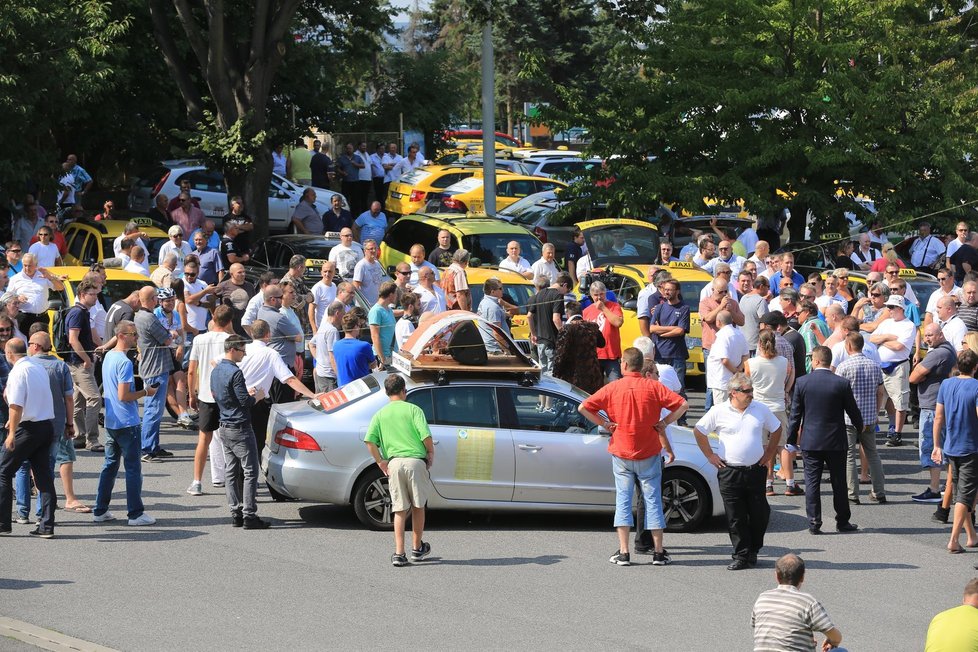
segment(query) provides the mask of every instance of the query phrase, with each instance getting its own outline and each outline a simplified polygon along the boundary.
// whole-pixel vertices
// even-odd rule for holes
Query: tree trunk
[[[270,235],[268,210],[269,202],[269,190],[272,172],[272,162],[269,150],[263,149],[256,153],[253,166],[243,173],[232,170],[224,170],[229,197],[239,195],[244,199],[246,213],[252,217],[255,225],[251,241],[256,242]]]
[[[789,205],[791,217],[788,223],[789,237],[789,241],[794,242],[801,242],[805,241],[805,232],[808,225],[808,215],[810,208],[807,202],[793,202]]]

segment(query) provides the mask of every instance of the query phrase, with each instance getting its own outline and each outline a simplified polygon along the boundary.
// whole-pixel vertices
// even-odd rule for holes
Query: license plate
[[[395,199],[400,199],[404,197],[404,194],[398,192],[390,191],[390,196]]]

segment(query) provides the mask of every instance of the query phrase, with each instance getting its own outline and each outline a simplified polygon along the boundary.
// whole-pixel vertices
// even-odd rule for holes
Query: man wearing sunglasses
[[[715,404],[695,426],[694,433],[698,447],[710,463],[717,468],[718,482],[728,522],[729,535],[734,548],[732,563],[727,566],[727,570],[742,570],[756,566],[758,553],[762,546],[770,515],[770,507],[765,496],[765,482],[768,465],[772,463],[780,441],[782,426],[780,421],[768,407],[754,400],[751,378],[742,373],[736,373],[731,379],[729,385],[729,400]],[[713,452],[707,436],[715,431],[719,439],[719,453]]]
[[[8,268],[6,273],[9,279],[21,271],[23,266],[21,259],[22,253],[22,247],[18,241],[8,241],[5,246],[5,256]]]

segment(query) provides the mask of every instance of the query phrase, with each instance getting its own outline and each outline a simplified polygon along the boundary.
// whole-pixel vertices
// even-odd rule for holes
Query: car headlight
[[[687,349],[691,349],[702,346],[702,339],[688,336],[685,337]]]

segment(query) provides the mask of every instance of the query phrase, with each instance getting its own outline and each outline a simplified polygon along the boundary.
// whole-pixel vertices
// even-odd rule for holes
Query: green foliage
[[[265,131],[251,132],[252,117],[248,114],[238,119],[228,128],[222,128],[212,112],[205,110],[203,120],[197,124],[195,130],[187,135],[188,147],[193,154],[212,162],[221,169],[230,174],[243,174],[253,166],[255,159],[255,153],[265,147],[268,139]]]

